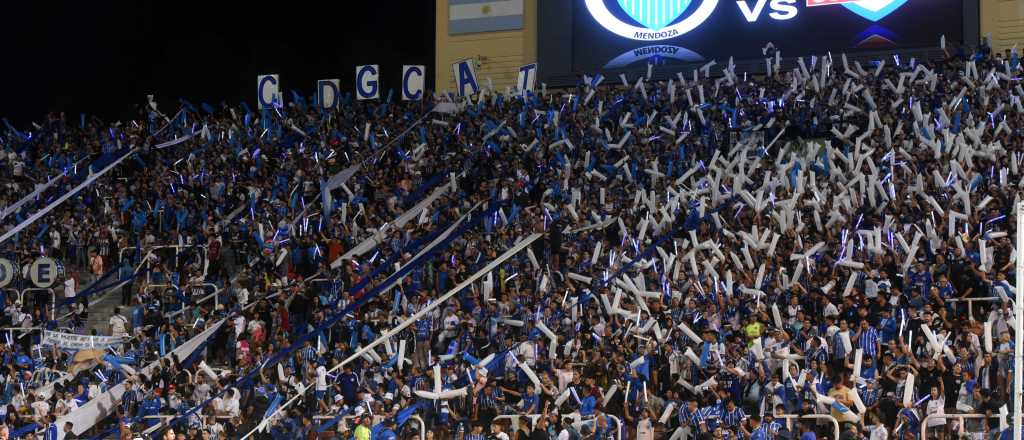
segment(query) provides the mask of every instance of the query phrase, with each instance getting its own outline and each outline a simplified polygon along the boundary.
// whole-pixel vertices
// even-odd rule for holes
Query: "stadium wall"
[[[1003,51],[1011,48],[1016,44],[1024,42],[1024,0],[981,0],[980,10],[982,35],[991,35],[991,43],[994,51]]]
[[[496,90],[504,91],[506,87],[514,86],[519,68],[524,65],[537,62],[537,12],[538,0],[522,0],[523,6],[522,28],[516,30],[481,32],[451,35],[449,27],[449,0],[436,0],[435,61],[436,72],[434,90],[443,91],[453,91],[455,86],[451,64],[469,57],[477,62],[477,77],[483,87],[490,78]]]

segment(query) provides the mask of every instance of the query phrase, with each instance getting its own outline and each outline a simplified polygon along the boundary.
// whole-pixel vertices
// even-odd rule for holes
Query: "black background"
[[[574,0],[573,23],[573,57],[572,70],[579,72],[597,72],[610,60],[628,50],[651,45],[672,45],[694,50],[708,60],[717,59],[721,65],[732,55],[738,60],[762,58],[761,49],[770,41],[786,56],[823,55],[827,50],[855,53],[856,36],[874,23],[838,5],[807,7],[804,0],[797,1],[798,14],[793,19],[778,21],[767,16],[772,11],[767,3],[756,23],[747,22],[734,0],[721,0],[710,18],[696,29],[676,38],[657,41],[637,41],[621,37],[604,29],[595,21],[582,0]],[[897,42],[900,48],[938,47],[940,35],[945,35],[950,45],[963,40],[963,6],[961,0],[912,0],[877,23],[898,35]],[[627,23],[632,22],[614,0],[604,0],[611,11],[620,13]],[[687,16],[699,6],[701,0],[694,0],[683,16]],[[756,4],[755,0],[746,0],[751,11]]]
[[[341,78],[342,93],[353,91],[356,64],[380,64],[382,97],[394,88],[397,97],[402,64],[427,65],[426,85],[433,84],[435,1],[427,0],[392,2],[347,1],[325,2],[287,1],[264,5],[248,2],[176,0],[168,1],[139,0],[135,1],[5,2],[0,37],[2,52],[0,115],[21,126],[41,119],[48,111],[63,111],[76,122],[80,112],[109,119],[133,118],[135,105],[145,102],[146,94],[155,94],[163,110],[177,109],[179,96],[190,100],[193,104],[247,101],[255,109],[257,74],[280,73],[286,103],[291,101],[292,88],[307,96],[312,95],[318,79]]]

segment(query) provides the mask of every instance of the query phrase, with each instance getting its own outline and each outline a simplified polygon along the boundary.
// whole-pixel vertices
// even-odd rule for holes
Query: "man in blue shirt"
[[[352,372],[352,368],[350,364],[346,364],[344,367],[344,372],[337,378],[341,388],[341,393],[344,397],[346,404],[353,405],[356,401],[356,393],[358,385],[358,378],[355,373]]]
[[[383,429],[377,433],[374,437],[375,440],[396,440],[397,436],[395,432],[396,427],[395,420],[391,418],[387,418],[383,423]]]

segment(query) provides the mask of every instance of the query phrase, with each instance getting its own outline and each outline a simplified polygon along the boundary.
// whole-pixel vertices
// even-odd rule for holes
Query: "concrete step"
[[[93,302],[90,303],[87,324],[86,323],[87,333],[96,330],[100,334],[106,335],[109,330],[109,319],[114,313],[115,308],[119,307],[121,298],[119,288],[116,292],[114,289],[104,293]]]

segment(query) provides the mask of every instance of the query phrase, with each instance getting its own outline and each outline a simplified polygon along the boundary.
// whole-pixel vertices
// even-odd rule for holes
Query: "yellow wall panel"
[[[435,63],[436,67],[434,91],[455,90],[455,85],[451,65],[458,61],[469,58],[476,60],[478,80],[483,87],[490,78],[496,90],[503,91],[507,87],[514,87],[520,66],[536,62],[537,52],[537,0],[524,0],[523,29],[514,31],[503,31],[456,35],[448,35],[448,0],[436,0],[436,10]]]
[[[1008,49],[1017,44],[1019,48],[1024,41],[1024,0],[981,0],[981,32],[983,37],[991,34],[993,50],[1000,51]]]

